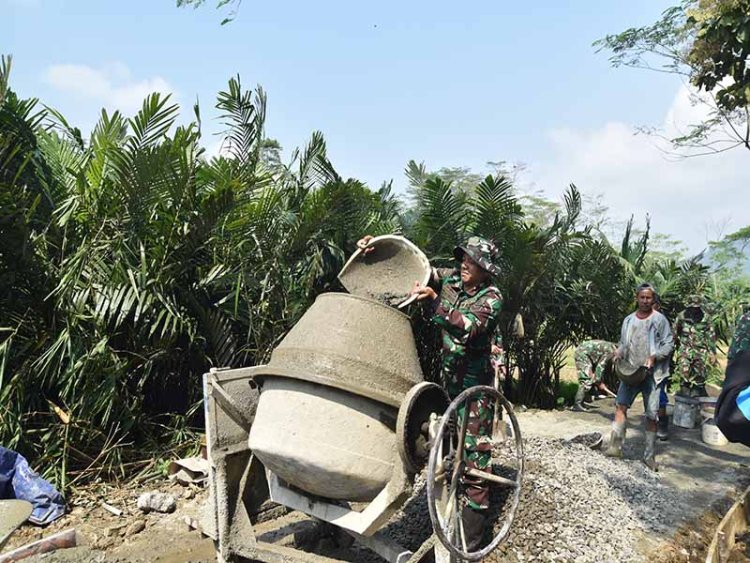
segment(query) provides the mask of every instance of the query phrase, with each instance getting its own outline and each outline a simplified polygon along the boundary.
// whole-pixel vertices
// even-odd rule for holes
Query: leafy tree
[[[748,266],[748,249],[750,246],[750,226],[746,226],[724,237],[718,241],[713,241],[709,243],[709,256],[712,262],[716,264],[718,268],[726,271],[728,268],[732,272],[734,276],[741,276],[745,271]]]
[[[745,67],[750,45],[748,37],[748,0],[684,0],[680,5],[667,9],[659,20],[651,25],[627,29],[621,33],[608,35],[594,43],[599,51],[610,51],[610,60],[614,67],[623,66],[641,68],[674,74],[683,78],[704,91],[705,95],[691,94],[691,101],[706,108],[707,116],[703,121],[687,125],[686,131],[669,139],[676,150],[686,149],[689,155],[714,154],[740,146],[750,150],[749,110],[746,97],[750,74]],[[728,84],[725,79],[731,76],[736,82]],[[646,131],[659,134],[654,129]]]
[[[578,225],[581,211],[581,195],[573,185],[566,194],[563,207],[546,226],[528,220],[508,178],[500,176],[489,176],[471,190],[456,189],[451,183],[433,177],[415,185],[417,200],[416,217],[406,233],[439,265],[452,265],[452,249],[469,235],[477,234],[495,241],[499,249],[502,274],[497,281],[504,297],[503,314],[500,325],[510,360],[518,366],[521,375],[516,389],[505,389],[508,394],[521,402],[549,407],[555,404],[561,369],[569,346],[591,336],[610,337],[617,329],[621,315],[626,275],[618,258],[610,246],[593,236],[590,228]],[[524,319],[525,339],[515,338],[513,321],[519,313]],[[437,376],[436,362],[430,362],[426,371],[433,377]],[[411,166],[407,171],[410,178],[419,177]]]
[[[134,118],[104,112],[87,140],[57,112],[36,109],[36,100],[20,100],[6,86],[0,111],[0,314],[0,442],[27,455],[61,486],[99,474],[115,476],[144,465],[143,457],[186,442],[192,423],[200,422],[200,376],[212,366],[240,366],[261,363],[319,292],[338,288],[336,276],[361,233],[398,231],[398,207],[388,185],[375,193],[356,180],[340,178],[326,156],[325,139],[318,133],[284,165],[263,157],[270,146],[264,132],[266,96],[260,88],[244,91],[238,78],[231,80],[216,102],[225,126],[222,156],[206,161],[197,123],[176,127],[177,106],[160,94],[149,95]]]
[[[695,37],[688,55],[688,60],[694,69],[690,79],[696,86],[709,92],[716,90],[716,98],[718,106],[730,112],[750,105],[750,69],[747,64],[750,57],[750,0],[700,0],[695,8],[687,11],[688,15],[687,24],[695,30]]]
[[[216,0],[216,9],[221,9],[229,6],[230,8],[229,15],[221,21],[221,26],[231,22],[236,16],[242,0]],[[197,8],[205,4],[207,0],[176,0],[177,7],[185,7],[190,6]]]

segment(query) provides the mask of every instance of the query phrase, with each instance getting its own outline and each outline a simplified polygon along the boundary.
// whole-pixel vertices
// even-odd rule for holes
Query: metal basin
[[[407,301],[416,280],[424,286],[428,283],[431,271],[429,261],[419,248],[403,237],[394,235],[384,235],[372,239],[369,244],[370,252],[366,253],[359,249],[352,255],[338,275],[339,279],[349,293],[374,299],[392,306],[400,305]]]
[[[264,383],[248,442],[250,448],[266,467],[287,482],[311,494],[334,499],[361,501],[371,501],[385,486],[391,477],[397,457],[394,432],[397,410],[387,405],[331,387],[305,381],[285,378],[268,378]]]

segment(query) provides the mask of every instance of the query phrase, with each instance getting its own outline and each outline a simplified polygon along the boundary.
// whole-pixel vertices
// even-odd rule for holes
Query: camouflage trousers
[[[486,395],[481,395],[468,403],[461,406],[458,410],[457,429],[460,429],[468,409],[468,416],[467,429],[464,442],[464,458],[468,468],[491,473],[492,444],[491,440],[494,411],[494,401]],[[489,485],[488,481],[475,477],[466,476],[463,481],[463,493],[468,505],[475,509],[487,509],[489,505]]]
[[[583,388],[585,392],[588,392],[592,387],[594,383],[601,382],[604,375],[605,366],[603,361],[593,366],[590,360],[586,360],[584,361],[576,361],[576,364],[579,386]],[[589,375],[590,371],[594,371],[594,379],[591,379]]]
[[[702,354],[686,354],[678,357],[675,366],[675,372],[679,378],[681,384],[687,387],[699,387],[705,384],[708,372],[708,363]]]

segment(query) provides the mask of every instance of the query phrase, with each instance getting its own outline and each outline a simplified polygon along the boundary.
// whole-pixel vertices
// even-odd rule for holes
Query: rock
[[[157,492],[148,492],[140,495],[137,501],[137,506],[142,512],[147,513],[154,511],[164,513],[168,513],[173,512],[176,508],[176,502],[174,497],[168,494]]]
[[[146,525],[145,520],[139,519],[133,522],[126,528],[125,533],[126,536],[132,536],[139,533],[145,529]]]
[[[104,530],[105,537],[114,537],[119,535],[122,530],[127,525],[124,523],[120,523],[109,527]]]
[[[114,538],[108,537],[103,538],[99,538],[94,542],[93,546],[95,549],[106,550],[114,546],[115,542]]]

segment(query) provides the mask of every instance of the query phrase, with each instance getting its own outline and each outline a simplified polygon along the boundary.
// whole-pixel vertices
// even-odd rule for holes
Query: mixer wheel
[[[466,561],[480,561],[506,539],[519,504],[524,467],[523,447],[519,426],[511,405],[499,391],[489,386],[475,386],[464,391],[453,400],[437,423],[429,455],[426,486],[429,512],[436,537],[452,555]],[[459,417],[459,409],[464,406],[463,412],[468,411],[469,404],[482,396],[488,396],[494,402],[502,430],[498,432],[490,432],[486,438],[492,443],[492,460],[491,473],[469,468],[466,463],[464,449],[457,444],[463,444],[466,436],[468,417]],[[490,493],[490,507],[487,512],[494,522],[492,540],[483,548],[476,551],[469,551],[461,517],[462,510],[466,503],[463,491],[464,478],[468,476],[501,487],[497,494]]]

